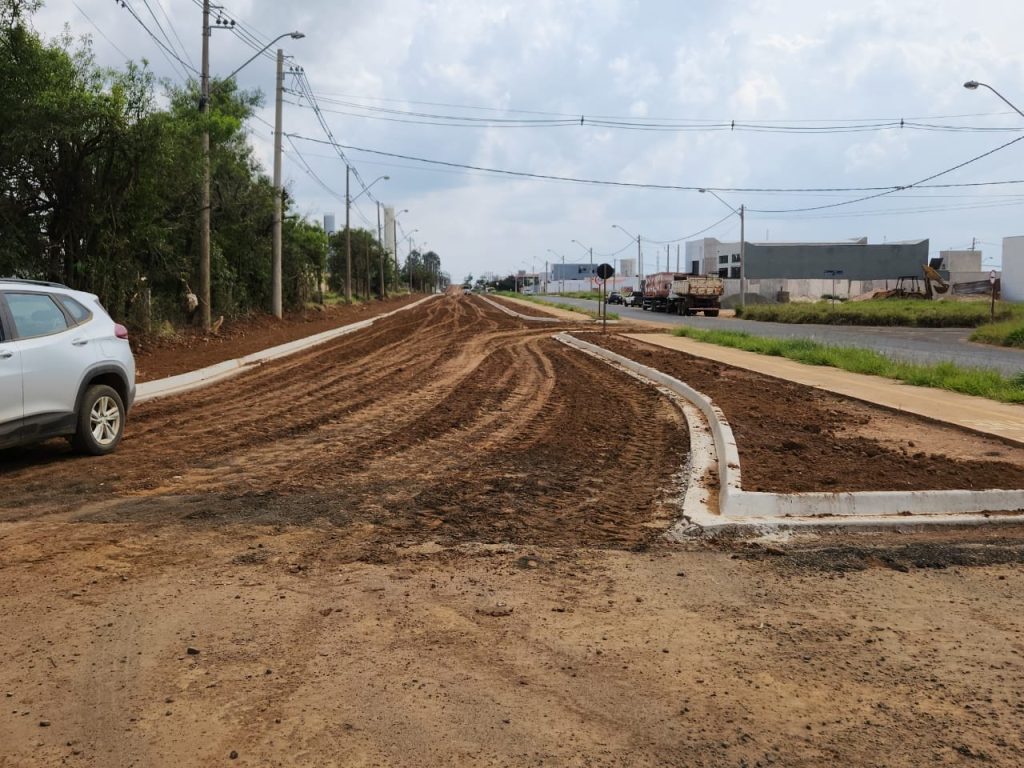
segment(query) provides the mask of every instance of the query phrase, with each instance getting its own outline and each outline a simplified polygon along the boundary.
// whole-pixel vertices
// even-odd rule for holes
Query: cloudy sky
[[[358,0],[226,0],[225,14],[261,43],[297,28],[307,37],[283,45],[304,70],[337,143],[414,158],[543,175],[657,186],[716,188],[731,206],[747,205],[747,240],[839,240],[866,235],[873,242],[929,238],[932,250],[969,247],[975,238],[987,264],[998,263],[1002,236],[1024,234],[1024,183],[909,189],[847,205],[800,212],[873,194],[848,188],[907,186],[1024,136],[1024,120],[988,90],[964,90],[964,80],[983,80],[1024,110],[1024,4],[1016,0],[716,0]],[[346,153],[366,183],[386,174],[372,194],[406,212],[399,220],[418,245],[437,251],[451,276],[543,267],[545,259],[587,260],[576,239],[604,258],[634,255],[636,246],[614,224],[643,237],[645,269],[651,271],[665,244],[707,228],[706,236],[738,240],[738,220],[721,201],[695,190],[612,186],[506,176],[347,149]],[[34,22],[43,34],[56,34],[68,23],[73,33],[91,35],[99,62],[113,66],[144,57],[158,75],[181,81],[188,70],[165,54],[127,10],[112,0],[49,0]],[[286,142],[285,178],[300,210],[314,218],[333,212],[343,222],[344,164],[327,139],[307,99],[288,94],[283,119],[297,149],[329,191],[312,178]],[[199,65],[201,12],[196,0],[125,0],[154,33],[192,67]],[[1024,179],[1024,140],[929,182],[960,185]],[[238,33],[217,29],[211,41],[212,72],[224,76],[254,53]],[[259,58],[243,70],[239,83],[267,94],[260,118],[272,122],[274,62]],[[252,143],[266,168],[271,169],[272,135],[267,123],[251,122]],[[377,224],[374,202],[364,194],[353,225]],[[757,189],[809,189],[828,192],[762,192]]]

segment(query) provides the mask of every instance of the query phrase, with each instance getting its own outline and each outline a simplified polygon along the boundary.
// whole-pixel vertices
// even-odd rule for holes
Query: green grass
[[[970,337],[971,341],[990,344],[999,346],[1024,348],[1024,321],[1018,320],[1006,320],[1001,322],[991,323],[977,327]]]
[[[812,323],[846,325],[871,325],[925,327],[978,327],[990,322],[990,304],[982,301],[936,301],[905,299],[886,299],[832,304],[828,302],[749,305],[744,308],[736,308],[737,316],[746,319],[790,323]],[[1024,319],[1024,308],[1005,302],[996,302],[996,320]]]
[[[562,303],[556,303],[545,301],[531,295],[526,295],[508,291],[497,291],[494,295],[523,300],[545,307],[553,307],[568,311],[586,315],[596,320],[601,319],[597,312],[571,305]],[[617,320],[621,317],[616,313],[610,312],[606,315],[608,320]]]
[[[917,386],[929,387],[982,397],[1006,403],[1024,403],[1024,374],[1009,378],[993,370],[962,367],[950,362],[927,365],[896,361],[872,350],[860,348],[831,346],[803,339],[778,339],[755,336],[744,332],[712,330],[708,331],[682,326],[674,331],[674,335],[688,337],[700,341],[762,354],[787,358],[806,364],[832,367],[852,372],[885,377]]]
[[[601,299],[601,295],[600,291],[571,291],[558,294],[559,296],[567,298],[586,299],[600,301]]]

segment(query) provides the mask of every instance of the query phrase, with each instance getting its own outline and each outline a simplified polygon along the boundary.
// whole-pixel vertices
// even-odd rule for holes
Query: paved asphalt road
[[[703,329],[716,329],[745,331],[755,335],[779,338],[804,338],[828,344],[875,349],[895,359],[923,363],[952,361],[964,366],[994,369],[1008,375],[1014,375],[1024,370],[1024,350],[996,347],[969,342],[970,329],[939,329],[863,326],[842,326],[776,323],[727,318],[686,317],[645,311],[635,308],[612,305],[609,310],[623,317],[649,320],[675,325],[685,325]],[[537,297],[551,302],[569,304],[596,311],[598,302],[589,300],[555,297]]]

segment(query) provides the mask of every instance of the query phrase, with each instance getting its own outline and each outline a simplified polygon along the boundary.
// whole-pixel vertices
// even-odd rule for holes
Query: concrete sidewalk
[[[622,334],[629,338],[778,378],[791,381],[900,411],[914,414],[1024,445],[1024,406],[1001,403],[983,398],[960,394],[938,389],[918,387],[879,377],[853,373],[827,367],[813,366],[777,357],[768,356],[664,334]]]

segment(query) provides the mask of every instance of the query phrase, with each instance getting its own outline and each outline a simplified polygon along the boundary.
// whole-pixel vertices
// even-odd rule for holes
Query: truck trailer
[[[721,297],[724,291],[724,281],[716,276],[703,276],[669,272],[650,274],[643,282],[643,300],[642,309],[650,311],[662,311],[682,315],[691,315],[701,311],[705,316],[714,317],[719,314]]]

